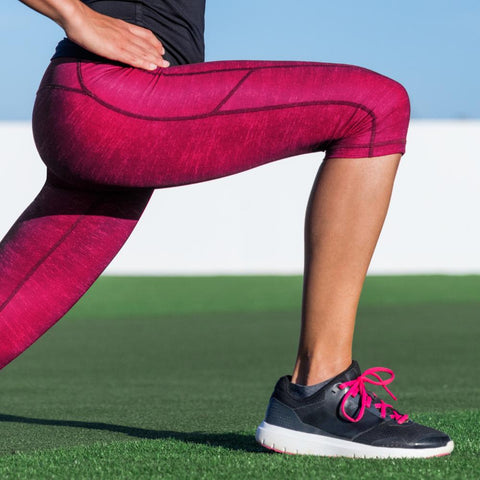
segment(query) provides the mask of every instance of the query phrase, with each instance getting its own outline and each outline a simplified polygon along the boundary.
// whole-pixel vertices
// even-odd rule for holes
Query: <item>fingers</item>
[[[161,55],[165,55],[165,50],[163,45],[153,33],[153,32],[145,28],[134,25],[130,26],[132,33],[145,40],[154,49]]]
[[[166,67],[170,64],[160,56],[162,55],[152,53],[152,51],[144,48],[143,44],[139,44],[135,40],[126,44],[119,50],[118,45],[113,53],[112,51],[112,56],[115,56],[115,60],[117,60],[135,67],[149,70],[153,70],[159,67]]]
[[[131,62],[135,63],[135,66],[151,70],[157,68],[157,66],[164,67],[168,67],[170,63],[162,58],[165,53],[165,49],[162,44],[152,32],[146,29],[132,25],[131,27],[132,39],[128,46],[128,50],[131,56]]]
[[[129,52],[125,52],[114,59],[122,62],[137,68],[148,70],[154,70],[160,67],[165,68],[170,65],[168,61],[164,60],[159,60],[151,55],[146,54],[142,56],[141,54],[133,53]]]
[[[133,54],[128,51],[117,50],[114,54],[107,56],[112,59],[131,66],[142,69],[151,71],[156,69],[160,66],[164,66],[160,62],[151,60],[147,57],[143,58],[137,54]]]

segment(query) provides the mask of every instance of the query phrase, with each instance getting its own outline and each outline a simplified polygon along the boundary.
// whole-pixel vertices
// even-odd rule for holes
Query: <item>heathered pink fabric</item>
[[[63,58],[56,58],[48,67],[39,89],[33,115],[33,128],[37,148],[48,169],[47,183],[0,244],[0,367],[5,366],[61,318],[85,292],[110,262],[130,235],[155,188],[194,183],[233,174],[279,159],[313,151],[326,150],[327,158],[344,157],[350,158],[371,157],[404,152],[409,116],[408,95],[400,84],[374,72],[354,66],[308,62],[250,61],[218,61],[171,67],[150,72],[115,64]]]

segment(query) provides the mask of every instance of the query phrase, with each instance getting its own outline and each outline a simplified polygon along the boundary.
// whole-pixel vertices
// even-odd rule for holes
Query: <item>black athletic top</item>
[[[169,61],[171,65],[175,65],[204,62],[204,24],[205,0],[80,0],[97,12],[126,21],[151,30],[162,43],[166,51],[164,59]],[[99,58],[66,38],[58,44],[53,58],[60,57]]]

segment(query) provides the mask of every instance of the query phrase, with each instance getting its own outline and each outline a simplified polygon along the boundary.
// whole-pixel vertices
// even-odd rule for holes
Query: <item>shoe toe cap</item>
[[[427,435],[415,441],[413,447],[418,448],[435,448],[447,445],[451,440],[449,436],[441,432],[431,434]]]
[[[439,448],[447,445],[451,440],[449,436],[443,432],[413,422],[406,424],[400,425],[389,422],[383,424],[358,437],[356,441],[358,441],[380,447],[405,448],[421,449],[426,448]]]

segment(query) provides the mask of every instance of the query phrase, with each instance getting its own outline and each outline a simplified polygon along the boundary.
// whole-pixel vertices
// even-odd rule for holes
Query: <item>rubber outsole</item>
[[[435,448],[400,448],[378,447],[320,435],[301,432],[269,424],[263,421],[257,429],[255,438],[258,443],[266,448],[280,453],[306,455],[326,456],[331,457],[337,456],[355,458],[428,458],[449,455],[453,450],[455,442],[451,441],[445,445]]]

